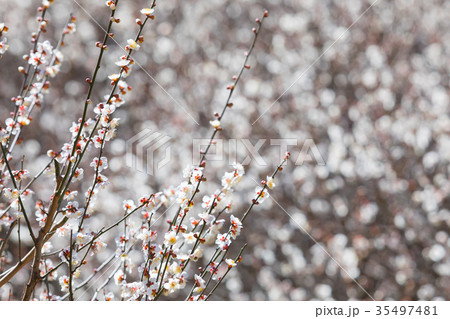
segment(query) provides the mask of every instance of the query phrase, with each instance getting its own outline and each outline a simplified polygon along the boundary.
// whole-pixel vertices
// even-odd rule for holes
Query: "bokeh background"
[[[162,0],[156,6],[156,20],[144,31],[145,43],[137,54],[133,73],[127,80],[134,88],[117,114],[122,119],[117,136],[106,148],[110,168],[106,173],[112,184],[96,200],[97,222],[99,226],[120,216],[123,201],[179,184],[182,180],[182,170],[192,163],[193,139],[210,137],[209,122],[225,102],[232,76],[238,72],[253,35],[251,29],[265,8],[270,11],[251,60],[252,69],[246,72],[233,100],[234,106],[223,119],[221,139],[249,139],[254,144],[260,139],[267,139],[259,151],[267,165],[261,165],[253,160],[246,167],[246,175],[234,197],[234,215],[241,216],[250,203],[256,183],[271,173],[280,160],[280,149],[270,144],[269,139],[296,139],[299,145],[289,147],[295,161],[305,139],[312,138],[326,162],[325,167],[310,161],[301,165],[288,164],[279,176],[270,198],[254,209],[238,241],[249,244],[243,260],[216,294],[214,300],[341,300],[370,298],[352,279],[353,278],[376,300],[442,300],[450,298],[450,180],[450,106],[450,2],[443,0],[379,0],[355,23],[372,2],[361,0],[235,0]],[[34,174],[47,162],[47,149],[59,149],[70,137],[69,126],[80,116],[87,87],[83,79],[91,75],[98,53],[95,42],[101,40],[110,13],[103,0],[76,0],[86,11],[71,0],[57,0],[50,10],[48,31],[44,38],[55,41],[70,12],[77,17],[77,32],[67,38],[63,71],[52,83],[52,90],[22,135],[24,141],[15,151],[16,156],[25,155],[26,166]],[[22,79],[16,67],[24,64],[22,57],[30,48],[29,35],[36,27],[35,15],[39,0],[0,0],[0,19],[9,26],[8,38],[10,49],[0,62],[0,117],[4,120],[13,109],[10,99],[17,94]],[[146,127],[170,136],[171,161],[152,176],[125,165],[126,141]],[[115,39],[123,46],[136,32],[135,21],[140,9],[149,5],[146,1],[121,1],[116,15],[122,22],[114,27]],[[111,41],[95,89],[93,100],[98,103],[108,91],[108,75],[117,71],[114,63],[124,51]],[[206,174],[208,181],[201,188],[202,194],[211,194],[220,186],[220,177],[231,167],[227,155],[224,161],[211,161]],[[1,292],[3,300],[11,288],[17,298],[28,276],[24,272]],[[49,196],[48,180],[42,179],[35,188],[40,197]],[[245,148],[238,147],[237,160],[246,158]],[[111,253],[115,248],[113,235],[107,248]],[[86,190],[92,181],[87,179],[79,188]]]

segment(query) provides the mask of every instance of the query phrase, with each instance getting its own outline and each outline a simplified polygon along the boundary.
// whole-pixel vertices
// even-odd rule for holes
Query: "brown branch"
[[[22,268],[33,260],[34,253],[35,249],[35,247],[33,247],[17,264],[6,271],[0,275],[0,287],[9,282],[9,280],[13,278]],[[63,220],[54,226],[52,230],[46,237],[44,241],[44,243],[48,241],[53,235],[55,230],[60,227],[66,222],[66,218],[63,219]]]

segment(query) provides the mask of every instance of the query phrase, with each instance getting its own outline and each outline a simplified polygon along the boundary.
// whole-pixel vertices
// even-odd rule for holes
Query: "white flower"
[[[263,187],[261,187],[257,186],[255,189],[255,193],[253,201],[255,201],[258,203],[263,203],[264,200],[269,197],[269,194],[267,190],[263,190]]]
[[[203,256],[203,249],[199,247],[189,256],[189,257],[191,260],[196,261]]]
[[[45,70],[46,74],[51,77],[53,78],[59,73],[60,69],[60,65],[55,65],[53,66],[47,67]]]
[[[4,34],[6,34],[8,30],[8,28],[4,23],[0,23],[0,32]]]
[[[202,200],[203,201],[202,206],[203,208],[208,209],[210,208],[214,200],[214,197],[210,196],[204,196]]]
[[[25,170],[14,170],[16,171],[12,171],[14,178],[17,182],[19,182],[23,180],[25,178],[30,174],[29,171]]]
[[[177,262],[173,262],[169,268],[169,273],[172,274],[180,274],[182,270],[182,269],[178,263]]]
[[[130,60],[126,59],[122,59],[117,62],[115,62],[116,65],[121,67],[128,66],[130,62]]]
[[[138,239],[142,240],[145,242],[147,242],[155,240],[157,237],[157,233],[156,231],[152,231],[145,228],[142,228],[140,233],[138,235]]]
[[[145,288],[144,283],[140,282],[135,282],[131,283],[127,283],[123,285],[122,286],[122,292],[121,296],[124,298],[128,298],[135,299],[141,294],[144,292]]]
[[[107,177],[101,174],[98,174],[96,181],[97,183],[97,187],[99,187],[103,188],[107,186],[108,184],[109,186],[109,182]]]
[[[92,254],[90,255],[98,254],[96,253],[101,253],[107,245],[107,244],[100,240],[95,240],[92,245],[91,247],[92,249]]]
[[[269,189],[271,189],[277,185],[274,183],[274,179],[271,177],[267,176],[267,179],[266,184]]]
[[[231,236],[234,240],[239,235],[242,228],[242,224],[240,220],[232,215],[230,217],[231,226],[230,228],[231,234]]]
[[[231,243],[231,241],[228,236],[227,234],[218,234],[215,243],[219,248],[223,251],[227,250]]]
[[[46,278],[49,280],[47,281],[54,281],[58,276],[58,274],[56,270],[53,270],[54,268],[53,262],[49,259],[45,259],[45,261],[42,260],[39,265],[40,273],[42,277],[48,273],[49,273]]]
[[[63,276],[59,278],[59,282],[61,287],[61,291],[64,292],[68,292],[69,290],[69,277],[67,276]]]
[[[175,231],[172,231],[165,234],[165,244],[168,245],[175,245],[177,242],[177,235]]]
[[[201,212],[203,213],[199,213],[198,215],[204,222],[208,224],[209,223],[213,222],[215,218],[215,217],[207,212]]]
[[[145,15],[148,16],[148,17],[153,19],[154,17],[153,12],[154,14],[154,9],[148,8],[142,8],[140,12]]]
[[[134,200],[127,200],[123,201],[123,209],[128,212],[134,210],[136,207],[133,201]]]
[[[193,169],[190,179],[191,184],[196,186],[201,180],[203,176],[203,168],[201,167],[197,167]]]
[[[139,51],[140,46],[137,42],[132,39],[128,39],[130,40],[127,40],[127,42],[130,48],[137,51],[138,49]]]
[[[17,119],[17,123],[18,123],[22,126],[26,126],[30,124],[30,119],[28,117],[24,116],[19,116]]]
[[[86,244],[89,240],[90,238],[91,237],[80,232],[76,235],[75,241],[79,246]]]
[[[220,128],[220,124],[221,124],[219,120],[214,120],[209,122],[212,127],[216,129],[219,129]]]
[[[78,191],[67,191],[64,195],[64,199],[69,201],[73,201],[76,197],[78,195]]]
[[[63,237],[70,234],[71,226],[69,223],[66,223],[66,224],[56,230],[56,235],[57,233],[58,237]]]
[[[190,199],[192,196],[194,191],[194,187],[192,184],[188,184],[188,182],[182,182],[177,188],[175,195],[176,195],[177,201],[177,202],[181,203],[181,207],[185,208],[187,207],[187,203]]]
[[[105,294],[105,301],[113,301],[114,299],[114,294],[112,292],[108,292],[110,293]]]
[[[76,24],[74,23],[68,23],[66,28],[65,31],[66,34],[71,34],[75,32],[76,32]]]
[[[112,74],[108,76],[109,79],[114,82],[118,81],[120,77],[120,74]]]
[[[196,274],[194,276],[195,282],[195,286],[196,288],[194,290],[195,293],[199,293],[205,289],[206,285],[205,280],[200,276]]]
[[[114,1],[106,1],[105,4],[107,6],[112,10],[114,11],[116,9],[116,5],[115,5]]]
[[[78,168],[78,170],[77,168],[73,175],[73,179],[74,181],[78,181],[82,179],[83,178],[84,170],[82,168]]]
[[[114,275],[114,280],[115,284],[119,286],[120,285],[121,285],[125,277],[124,278],[124,274],[122,270],[117,271]]]
[[[108,164],[107,159],[106,157],[101,157],[99,160],[98,157],[95,157],[91,163],[90,166],[96,168],[94,169],[98,169],[98,172],[100,172],[104,169],[108,168]]]
[[[230,268],[232,268],[236,266],[237,265],[235,261],[231,259],[226,259],[225,261],[229,267]]]
[[[16,134],[18,129],[18,124],[11,118],[7,118],[5,121],[7,131],[13,133],[11,134]]]
[[[179,289],[179,281],[174,278],[169,278],[169,280],[164,284],[164,288],[167,290],[168,294],[172,294],[173,293],[177,290]]]
[[[19,190],[15,189],[13,190],[9,188],[5,188],[3,191],[3,194],[6,198],[11,199],[18,199],[20,195],[20,194]]]
[[[237,185],[242,179],[242,177],[245,173],[245,172],[241,164],[235,164],[234,167],[235,168],[233,172],[226,172],[222,178],[222,186],[227,190],[228,190]]]
[[[197,239],[194,235],[196,235],[192,232],[188,233],[183,234],[184,239],[187,244],[193,244],[195,243]]]

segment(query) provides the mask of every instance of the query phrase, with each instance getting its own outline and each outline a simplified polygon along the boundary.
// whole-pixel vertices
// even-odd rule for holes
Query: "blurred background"
[[[134,57],[137,63],[127,81],[133,88],[125,104],[114,114],[121,119],[117,136],[106,148],[110,169],[105,172],[112,184],[99,194],[96,206],[98,226],[121,215],[122,201],[177,185],[183,181],[182,170],[192,163],[193,139],[210,137],[209,122],[225,103],[232,76],[238,72],[253,36],[252,29],[265,8],[270,11],[250,61],[251,70],[246,71],[222,123],[221,139],[266,140],[259,151],[267,166],[252,160],[245,168],[247,173],[234,196],[233,214],[241,217],[250,203],[256,183],[273,171],[280,161],[280,148],[269,144],[269,139],[293,139],[299,144],[289,146],[293,159],[278,176],[271,197],[252,211],[238,240],[248,244],[243,261],[215,294],[214,300],[327,300],[370,299],[369,295],[378,300],[450,300],[450,180],[450,89],[450,2],[443,0],[379,0],[369,9],[372,2],[361,0],[195,0],[161,0],[156,7],[156,19],[144,31],[145,42]],[[77,17],[77,32],[66,39],[63,66],[41,108],[34,113],[32,124],[22,132],[23,142],[15,151],[17,159],[24,153],[26,166],[34,174],[47,163],[47,149],[59,149],[70,137],[69,127],[81,114],[87,89],[84,79],[92,74],[98,52],[94,42],[102,40],[110,13],[103,0],[56,0],[49,13],[48,33],[43,36],[54,44],[70,13]],[[36,29],[36,8],[40,2],[33,0],[0,1],[0,20],[9,26],[8,38],[9,50],[0,62],[0,117],[3,121],[13,109],[10,99],[18,93],[22,78],[17,69],[30,49],[30,32]],[[171,161],[152,176],[126,166],[126,141],[147,127],[170,137]],[[150,6],[148,1],[120,1],[116,15],[122,22],[114,26],[115,40],[124,48],[127,38],[134,38],[139,9]],[[97,104],[109,90],[108,75],[116,72],[115,62],[124,53],[117,44],[110,42],[92,99]],[[227,156],[224,161],[211,161],[206,171],[207,181],[201,188],[202,195],[211,194],[219,187],[222,174],[232,169]],[[313,161],[294,165],[305,139],[312,139],[327,165],[319,165]],[[48,198],[52,192],[45,178],[34,187],[39,197]],[[24,274],[9,287],[17,298],[28,276]],[[239,147],[236,157],[240,162],[247,157],[245,148]],[[89,178],[79,188],[84,191],[92,184]],[[108,250],[114,252],[115,244],[111,236]],[[3,288],[2,299],[8,292]]]

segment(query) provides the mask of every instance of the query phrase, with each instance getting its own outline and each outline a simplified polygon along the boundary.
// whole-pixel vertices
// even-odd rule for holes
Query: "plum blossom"
[[[230,227],[231,237],[234,239],[236,239],[237,235],[238,237],[242,228],[242,224],[240,220],[232,215],[230,217],[231,225]]]
[[[134,204],[133,200],[127,200],[123,201],[123,209],[127,212],[129,212],[135,209],[136,209],[136,205]]]
[[[154,19],[154,9],[148,8],[142,8],[140,12],[145,15],[152,19]]]
[[[139,50],[140,46],[137,42],[132,39],[128,39],[130,40],[127,40],[128,46],[130,49],[135,50]]]
[[[177,202],[181,204],[181,207],[186,208],[190,199],[193,194],[194,190],[194,186],[193,185],[188,183],[189,182],[183,182],[177,187],[175,195],[177,199]]]
[[[218,129],[220,129],[220,126],[221,124],[219,120],[214,120],[209,122],[211,126],[217,130]]]
[[[165,244],[168,245],[175,245],[177,243],[178,239],[178,237],[175,231],[171,231],[171,232],[166,233],[164,239],[165,237]]]
[[[253,202],[258,203],[263,203],[265,199],[269,197],[269,193],[268,192],[264,187],[257,186],[255,189],[254,198],[253,197]]]
[[[194,291],[195,293],[199,293],[201,292],[205,289],[206,285],[206,283],[204,279],[200,276],[196,274],[194,276],[195,283],[195,287]]]
[[[193,233],[192,232],[188,233],[182,234],[184,238],[184,241],[188,244],[193,244],[195,243],[197,239],[196,236],[198,236],[198,233]]]
[[[231,241],[228,234],[218,234],[215,243],[218,247],[220,249],[223,251],[227,250],[229,247],[231,243]]]
[[[232,259],[225,259],[225,261],[229,268],[237,267],[235,266],[237,265],[236,262]]]
[[[59,278],[59,282],[61,289],[62,292],[68,292],[69,290],[69,277],[65,275]]]
[[[140,282],[134,282],[130,283],[125,283],[121,285],[122,289],[121,296],[124,298],[129,298],[129,300],[133,300],[139,297],[145,290],[145,288],[144,283]]]
[[[97,157],[94,158],[90,165],[92,167],[100,172],[108,168],[108,162],[106,157],[103,156],[99,158]]]
[[[193,169],[190,178],[190,183],[195,186],[200,182],[203,176],[203,167],[197,167]]]
[[[243,166],[240,164],[234,164],[234,171],[232,172],[226,172],[222,178],[222,187],[227,190],[228,190],[235,186],[241,181],[243,176],[245,173]]]
[[[270,176],[267,176],[266,184],[269,189],[273,189],[276,185],[274,181],[274,178]]]
[[[97,239],[92,244],[91,248],[92,252],[91,255],[97,254],[102,252],[107,245],[106,243],[102,241]]]
[[[75,181],[79,181],[83,179],[84,170],[81,168],[77,168],[74,173],[73,176],[73,180]]]

